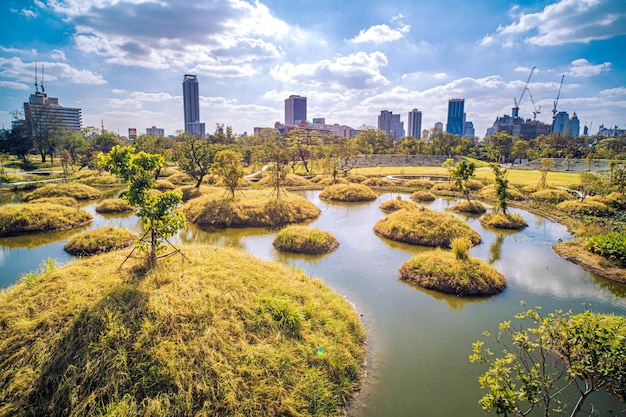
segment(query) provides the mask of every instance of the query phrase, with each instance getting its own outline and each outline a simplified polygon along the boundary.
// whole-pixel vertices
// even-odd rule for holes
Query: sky
[[[0,123],[9,129],[14,114],[35,90],[35,64],[44,69],[45,93],[58,98],[61,106],[82,108],[83,127],[102,127],[126,137],[131,127],[141,134],[152,125],[164,129],[167,136],[183,129],[182,79],[185,73],[198,75],[201,119],[210,133],[218,122],[231,127],[236,134],[252,133],[254,127],[273,127],[276,121],[284,123],[284,100],[292,93],[307,97],[308,119],[323,116],[328,124],[339,123],[353,127],[376,126],[381,109],[401,115],[407,129],[407,113],[415,108],[423,112],[422,129],[429,129],[437,122],[446,122],[448,99],[464,97],[467,120],[473,122],[477,136],[482,137],[498,116],[509,114],[518,99],[520,117],[531,118],[536,107],[536,119],[551,124],[553,106],[564,74],[557,111],[576,112],[581,124],[595,133],[600,125],[626,127],[626,0],[433,0],[355,1],[325,0],[1,0],[0,11]],[[527,93],[521,94],[534,66]]]

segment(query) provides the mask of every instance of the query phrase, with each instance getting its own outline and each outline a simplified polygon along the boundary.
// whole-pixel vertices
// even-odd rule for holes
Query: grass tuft
[[[28,201],[35,200],[39,198],[50,197],[71,197],[77,200],[84,200],[100,198],[102,196],[102,192],[95,188],[88,185],[74,182],[70,182],[68,183],[64,183],[48,184],[29,193],[24,196],[24,201]]]
[[[331,233],[314,228],[304,226],[292,225],[284,228],[277,234],[273,242],[273,246],[278,250],[289,252],[312,254],[320,254],[334,251],[339,245],[338,241]]]
[[[485,226],[494,228],[515,230],[522,229],[528,226],[524,219],[520,215],[513,213],[492,212],[484,215],[479,219],[480,223]]]
[[[481,203],[473,201],[471,202],[465,201],[461,201],[449,208],[452,211],[464,213],[477,214],[481,214],[486,212],[486,209]]]
[[[0,236],[4,236],[63,230],[83,225],[89,223],[94,218],[87,212],[78,208],[49,203],[40,203],[34,202],[32,203],[13,204],[0,207]]]
[[[135,207],[131,206],[127,201],[121,198],[104,199],[95,206],[95,211],[99,213],[124,213],[134,211]]]
[[[73,237],[64,245],[64,249],[69,253],[76,256],[88,256],[120,249],[132,246],[138,238],[136,234],[126,229],[113,226],[107,226],[87,231]]]
[[[354,183],[349,183],[347,184],[335,184],[327,187],[319,194],[319,198],[333,201],[348,202],[361,202],[375,200],[377,197],[372,189],[362,184]]]
[[[402,209],[412,209],[417,208],[415,203],[407,200],[403,200],[399,195],[396,199],[391,199],[382,203],[379,207],[382,211],[386,213],[390,213]]]

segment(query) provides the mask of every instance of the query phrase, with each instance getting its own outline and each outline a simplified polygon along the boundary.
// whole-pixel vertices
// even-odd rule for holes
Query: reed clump
[[[377,177],[371,177],[364,180],[366,181],[360,182],[364,185],[370,187],[396,187],[396,183],[395,183],[391,180],[387,178]]]
[[[0,236],[5,236],[62,230],[80,226],[90,222],[94,219],[91,214],[79,208],[65,206],[57,204],[32,202],[32,203],[11,204],[0,207]]]
[[[468,237],[474,245],[481,243],[481,235],[471,228],[465,221],[461,220],[450,214],[422,208],[410,210],[403,209],[390,214],[376,223],[373,230],[379,235],[392,240],[426,246],[450,248],[453,239],[459,237]]]
[[[125,248],[132,246],[138,238],[136,234],[129,230],[123,228],[112,226],[105,226],[100,228],[95,229],[84,232],[72,237],[64,246],[64,250],[72,255],[79,256],[91,256],[97,254]]]
[[[14,416],[53,415],[60,410],[68,416],[105,415],[144,416],[332,416],[345,415],[345,407],[361,383],[365,361],[365,332],[351,304],[319,281],[281,264],[262,261],[235,249],[196,245],[183,247],[188,260],[181,266],[181,258],[174,256],[160,260],[157,267],[149,272],[139,259],[130,259],[120,268],[125,253],[119,251],[81,259],[0,292],[0,364],[0,414]]]
[[[347,183],[345,184],[336,184],[328,186],[319,194],[319,198],[333,201],[346,202],[360,202],[376,200],[377,196],[371,188],[365,185],[357,183]]]
[[[435,201],[436,197],[432,192],[425,190],[420,190],[413,192],[410,196],[411,199],[417,202],[430,202]]]
[[[474,201],[461,201],[449,208],[452,211],[463,213],[476,214],[482,214],[486,212],[486,208],[480,202]]]
[[[532,200],[553,204],[557,204],[564,201],[570,201],[576,198],[564,190],[554,189],[543,189],[534,192],[529,195]]]
[[[418,207],[414,202],[408,200],[404,200],[401,196],[396,197],[398,198],[388,200],[382,203],[379,207],[383,212],[388,213],[394,212],[403,209],[413,209]]]
[[[479,220],[482,225],[493,228],[504,229],[517,230],[522,229],[528,226],[526,222],[519,214],[513,213],[505,213],[501,211],[493,211],[482,216]]]
[[[340,245],[337,239],[329,232],[314,228],[298,225],[290,225],[280,230],[273,241],[273,246],[278,250],[288,252],[311,254],[320,254],[332,252]]]

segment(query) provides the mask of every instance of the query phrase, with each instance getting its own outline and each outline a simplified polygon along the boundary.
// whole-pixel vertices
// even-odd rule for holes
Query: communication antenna
[[[36,94],[39,94],[38,75],[37,68],[37,61],[35,61],[35,80]]]
[[[41,85],[41,90],[42,94],[45,94],[44,79],[44,64],[42,64],[42,72]]]

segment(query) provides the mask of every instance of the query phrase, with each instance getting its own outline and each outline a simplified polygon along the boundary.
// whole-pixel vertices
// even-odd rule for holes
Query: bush
[[[135,241],[138,238],[136,234],[126,229],[112,226],[107,226],[91,230],[77,235],[71,238],[64,246],[65,251],[76,256],[90,256],[95,254],[108,252],[132,246]]]
[[[592,236],[585,241],[585,245],[590,251],[603,257],[613,262],[621,267],[626,267],[626,231],[616,231]]]
[[[473,245],[470,239],[466,237],[461,237],[451,240],[451,248],[457,260],[467,260],[469,257],[469,251]]]
[[[401,279],[414,283],[424,288],[461,296],[473,296],[492,295],[502,292],[505,287],[506,281],[505,277],[494,268],[483,261],[479,259],[468,257],[462,260],[456,258],[452,252],[438,249],[432,251],[422,252],[416,255],[403,264],[399,270]]]
[[[514,213],[508,213],[504,214],[503,212],[500,211],[496,212],[492,212],[484,215],[479,219],[480,223],[485,226],[494,228],[516,230],[526,228],[527,224],[523,218],[519,215]]]
[[[328,200],[346,202],[359,202],[375,200],[377,197],[371,188],[361,184],[350,183],[348,184],[337,184],[326,187],[319,195],[320,198]]]
[[[574,201],[566,201],[559,203],[556,207],[560,210],[572,215],[590,215],[595,216],[602,217],[610,215],[610,211],[609,207],[605,204],[600,202],[594,201],[581,201],[578,200]]]
[[[134,211],[135,207],[131,206],[127,201],[121,198],[115,198],[111,199],[107,199],[103,200],[96,205],[95,211],[99,213],[124,213]]]
[[[334,251],[339,245],[338,241],[331,233],[314,228],[292,225],[284,228],[277,234],[273,242],[273,246],[278,250],[289,252],[312,254],[320,254]]]
[[[436,196],[432,193],[428,191],[419,190],[412,193],[410,196],[411,199],[418,202],[431,202],[435,200]]]
[[[473,244],[479,244],[481,240],[480,234],[472,229],[467,223],[450,214],[426,209],[416,209],[412,210],[399,210],[378,221],[374,227],[374,231],[379,235],[392,240],[426,246],[450,248],[453,238],[467,236]]]
[[[564,201],[568,201],[576,199],[571,194],[564,190],[554,189],[541,189],[543,190],[536,191],[530,194],[530,198],[537,201],[546,202],[552,204],[557,204]]]

